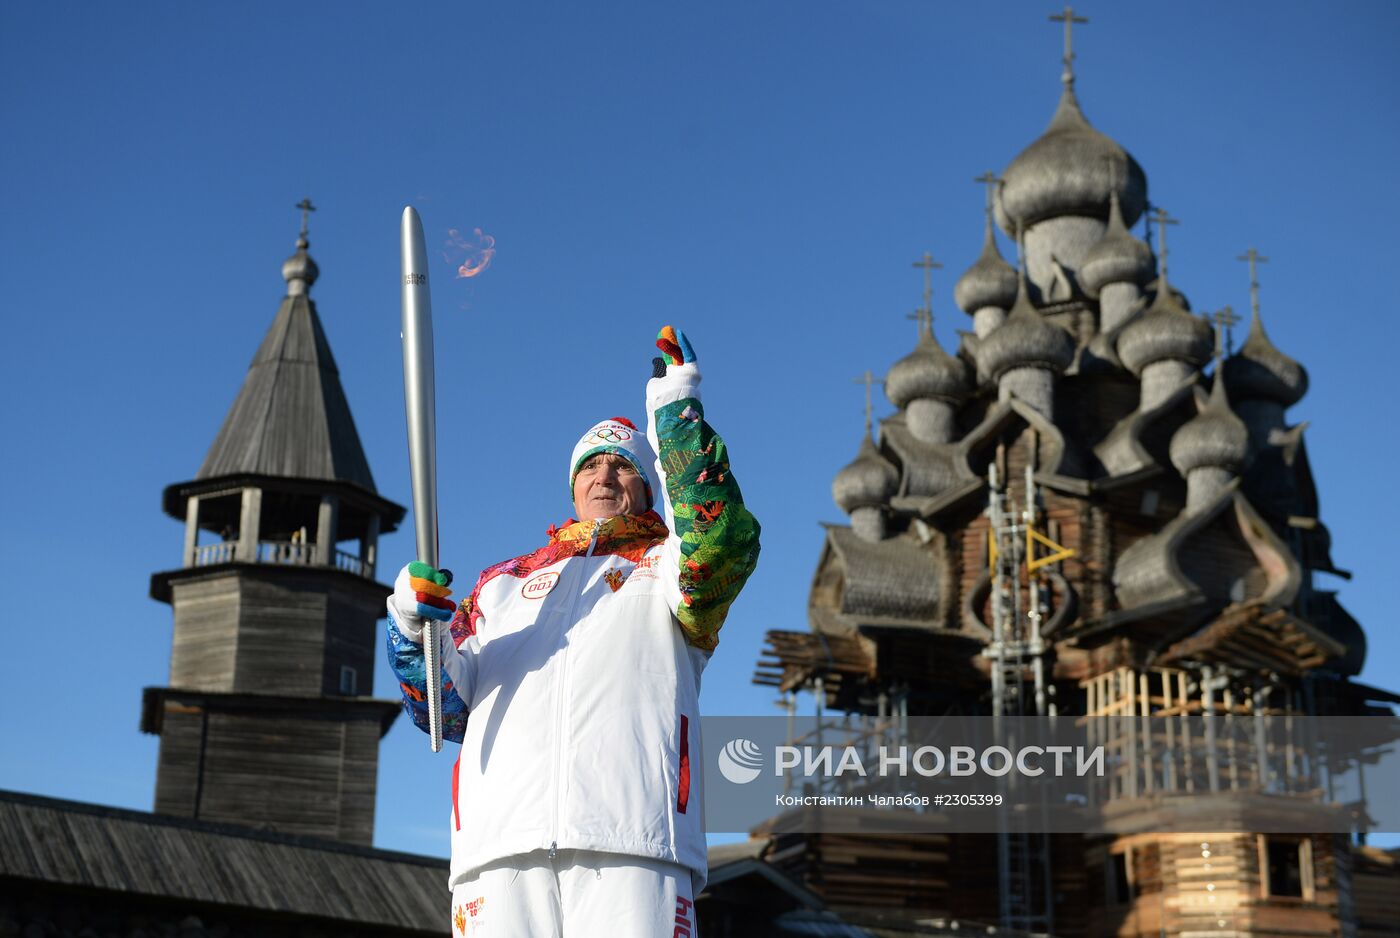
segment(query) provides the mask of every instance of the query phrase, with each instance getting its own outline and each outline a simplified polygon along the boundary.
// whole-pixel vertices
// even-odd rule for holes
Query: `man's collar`
[[[666,538],[668,532],[664,520],[652,509],[641,515],[619,515],[612,518],[593,521],[579,521],[569,518],[562,527],[552,525],[547,531],[552,543],[585,545],[596,534],[600,541],[615,542],[642,539],[653,541]]]

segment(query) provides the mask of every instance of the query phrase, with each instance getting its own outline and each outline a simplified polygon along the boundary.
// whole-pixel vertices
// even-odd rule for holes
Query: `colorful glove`
[[[396,610],[406,617],[429,618],[444,622],[452,620],[456,605],[448,598],[452,591],[448,588],[452,580],[452,573],[445,569],[439,570],[425,563],[414,561],[403,568],[396,579],[393,600]]]
[[[666,358],[664,364],[679,365],[696,361],[695,355],[689,341],[683,332],[668,325],[663,327],[657,335],[656,344]]]

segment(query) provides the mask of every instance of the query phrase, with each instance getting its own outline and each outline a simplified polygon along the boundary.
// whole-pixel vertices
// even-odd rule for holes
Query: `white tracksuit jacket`
[[[690,363],[648,383],[648,434],[656,459],[666,521],[655,513],[572,524],[551,534],[549,545],[486,570],[444,634],[445,735],[463,742],[453,784],[451,884],[462,882],[483,865],[505,857],[540,850],[588,849],[663,860],[685,865],[703,881],[707,872],[698,701],[701,680],[727,609],[757,562],[759,526],[746,509],[730,473],[723,441],[705,424],[698,396],[699,372]],[[427,725],[419,621],[399,617],[391,600],[388,644],[391,663],[400,679],[406,709],[419,726]]]

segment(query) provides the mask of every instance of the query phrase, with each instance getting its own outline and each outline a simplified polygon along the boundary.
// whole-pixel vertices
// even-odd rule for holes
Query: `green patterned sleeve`
[[[653,413],[659,466],[662,471],[674,546],[678,548],[680,602],[675,613],[689,644],[709,652],[717,646],[719,632],[730,606],[757,565],[760,525],[744,504],[740,489],[731,472],[727,450],[723,440],[704,419],[702,405],[697,397],[684,397],[659,406]]]

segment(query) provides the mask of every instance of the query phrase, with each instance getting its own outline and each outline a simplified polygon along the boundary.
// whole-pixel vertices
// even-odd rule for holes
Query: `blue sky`
[[[654,333],[666,321],[686,329],[706,370],[706,404],[766,534],[762,565],[734,611],[706,680],[704,707],[713,714],[773,713],[770,694],[749,684],[765,629],[805,629],[805,597],[822,539],[817,522],[844,520],[830,498],[831,476],[855,454],[862,427],[861,371],[881,371],[912,348],[921,281],[909,264],[927,249],[947,265],[935,278],[936,331],[949,348],[969,322],[951,303],[952,284],[980,250],[983,193],[972,177],[1005,166],[1048,122],[1059,93],[1061,34],[1050,3],[831,2],[286,4],[58,3],[0,4],[0,292],[7,340],[0,349],[5,509],[0,565],[10,651],[0,662],[0,787],[148,810],[153,796],[157,740],[137,731],[141,687],[167,682],[170,610],[146,597],[149,573],[179,565],[182,528],[159,511],[161,487],[194,476],[278,304],[304,195],[315,201],[310,248],[323,273],[313,290],[381,493],[408,503],[398,338],[397,219],[405,203],[420,209],[431,242],[478,228],[495,238],[496,255],[478,278],[457,281],[444,261],[433,289],[439,353],[443,558],[463,572],[530,548],[568,511],[564,480],[571,441],[598,417],[639,412]],[[1393,4],[1203,3],[1094,5],[1075,37],[1079,96],[1089,120],[1129,149],[1147,171],[1151,196],[1182,222],[1171,233],[1171,277],[1198,309],[1249,308],[1243,249],[1261,249],[1264,317],[1277,345],[1307,364],[1313,388],[1289,417],[1304,422],[1337,563],[1357,574],[1340,595],[1371,635],[1365,679],[1394,687],[1400,647],[1390,620],[1397,445],[1388,428],[1396,362],[1394,251],[1384,226],[1400,215],[1399,7]],[[449,754],[434,757],[404,720],[382,746],[377,845],[443,854]],[[380,545],[386,568],[411,558],[411,525]],[[382,666],[374,689],[394,691]]]

